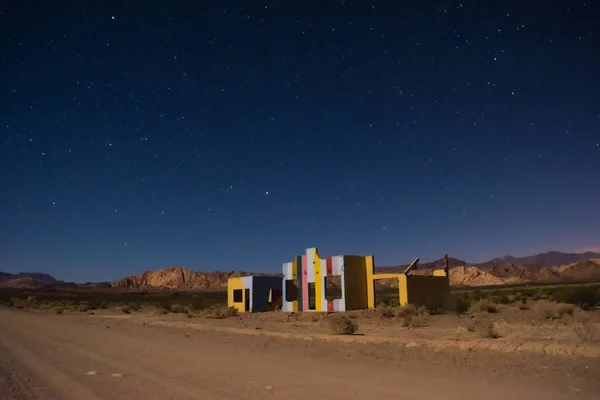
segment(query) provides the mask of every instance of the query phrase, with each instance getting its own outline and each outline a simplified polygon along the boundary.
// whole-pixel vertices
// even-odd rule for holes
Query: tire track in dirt
[[[2,348],[7,349],[22,363],[39,377],[48,383],[52,387],[60,389],[63,398],[68,399],[79,400],[83,399],[90,400],[102,400],[96,394],[69,377],[53,366],[32,352],[18,344],[17,342],[10,339],[6,336],[7,327],[3,327],[4,333],[0,337],[0,344]],[[27,385],[26,391],[29,391],[32,396],[41,397],[36,393],[36,388],[31,385]]]
[[[211,381],[199,392],[197,388],[189,389],[179,381],[169,377],[174,371],[166,371],[160,363],[157,364],[155,359],[142,359],[134,352],[125,350],[120,353],[126,356],[126,360],[119,360],[117,352],[111,352],[110,358],[103,355],[98,351],[93,351],[86,348],[85,344],[73,341],[65,341],[61,332],[56,330],[56,327],[46,325],[43,335],[37,336],[36,340],[40,343],[45,343],[48,348],[60,348],[64,352],[73,352],[81,357],[93,360],[102,367],[96,367],[94,371],[102,369],[106,371],[117,371],[132,381],[142,381],[138,385],[144,387],[149,392],[169,393],[178,395],[182,398],[189,399],[203,400],[219,398],[238,399],[246,399],[246,396],[240,396],[236,389],[230,389],[226,386],[215,387],[217,382]],[[22,337],[29,336],[30,332],[34,332],[41,327],[34,325],[28,325],[26,321],[23,325],[9,328],[16,334]],[[87,398],[78,395],[77,399],[96,400],[101,397],[90,397],[95,395],[89,394]],[[156,364],[155,373],[149,369],[152,364]],[[51,368],[47,362],[39,361],[47,368]],[[162,396],[151,396],[150,398],[162,399]],[[110,332],[104,335],[115,335]],[[177,371],[181,375],[185,371]],[[88,375],[95,376],[96,372]],[[160,386],[160,388],[152,389],[153,387]],[[141,368],[137,365],[146,365]],[[63,381],[67,380],[66,376]],[[106,346],[103,350],[107,350]]]

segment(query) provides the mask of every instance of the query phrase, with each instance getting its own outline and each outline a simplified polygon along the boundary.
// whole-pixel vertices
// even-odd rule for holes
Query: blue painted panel
[[[252,282],[252,311],[263,311],[267,310],[268,304],[269,294],[272,289],[280,294],[282,293],[283,287],[283,278],[277,277],[262,277],[254,276]]]

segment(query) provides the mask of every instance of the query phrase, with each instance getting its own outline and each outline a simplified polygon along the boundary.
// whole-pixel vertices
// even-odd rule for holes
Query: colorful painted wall
[[[248,276],[247,277],[233,278],[228,278],[228,306],[237,308],[239,312],[265,311],[270,308],[270,301],[273,302],[277,300],[277,296],[281,293],[281,289],[282,281],[280,277]]]
[[[283,292],[282,311],[291,312],[336,312],[362,308],[366,308],[367,303],[365,266],[368,264],[367,257],[353,256],[337,256],[325,258],[320,258],[317,248],[308,248],[304,255],[296,257],[293,261],[283,264],[282,268],[283,276]]]
[[[400,305],[413,304],[428,305],[444,301],[449,294],[449,278],[446,270],[435,270],[432,276],[413,275],[409,273],[375,274],[373,256],[359,256],[349,255],[320,258],[317,248],[308,248],[305,253],[282,265],[283,278],[275,277],[256,277],[230,278],[228,284],[228,304],[242,312],[266,310],[281,298],[281,309],[285,312],[338,312],[370,308],[374,308],[376,303],[375,282],[379,279],[398,279],[398,296]]]

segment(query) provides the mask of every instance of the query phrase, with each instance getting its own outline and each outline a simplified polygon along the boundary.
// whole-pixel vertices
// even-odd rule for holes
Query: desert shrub
[[[593,324],[589,323],[583,323],[573,327],[574,332],[581,342],[586,343],[594,343],[600,340],[600,335],[597,328]]]
[[[409,315],[415,315],[419,312],[416,306],[411,304],[407,304],[407,305],[396,308],[395,313],[397,317],[403,317]]]
[[[188,313],[189,310],[184,306],[180,304],[176,303],[170,305],[170,311],[174,313],[182,313],[180,314]]]
[[[490,319],[486,318],[479,318],[472,321],[467,327],[468,331],[473,332],[477,334],[483,338],[498,338],[499,336],[495,328],[494,322]]]
[[[576,308],[575,305],[567,303],[560,303],[555,307],[557,307],[557,311],[559,315],[559,316],[568,315],[573,315]]]
[[[376,308],[377,315],[381,318],[388,318],[386,319],[392,318],[395,316],[395,312],[393,308],[386,306],[381,306]]]
[[[398,310],[401,312],[396,315],[402,317],[402,326],[408,328],[418,328],[423,327],[427,325],[429,321],[430,315],[429,311],[427,307],[423,306],[416,307],[411,305],[408,305],[402,308],[405,310]]]
[[[482,299],[483,298],[487,297],[487,295],[482,293],[480,290],[476,290],[471,293],[471,297],[473,300],[474,301],[478,301]]]
[[[481,311],[489,313],[497,313],[498,309],[497,304],[496,304],[489,300],[485,299],[483,299],[473,304],[472,309],[474,311]]]
[[[128,306],[130,307],[131,311],[139,311],[141,309],[141,305],[137,303],[129,303]]]
[[[402,325],[403,327],[408,328],[414,329],[424,327],[428,325],[429,319],[429,314],[425,314],[421,313],[423,314],[407,315],[403,316]]]
[[[514,295],[512,298],[512,302],[511,299],[508,295],[504,294],[501,294],[496,297],[495,302],[499,304],[508,304],[514,302]]]
[[[547,301],[539,301],[535,306],[534,310],[538,317],[545,319],[558,319],[566,315],[573,315],[574,311],[576,307],[574,305],[566,303],[554,303]]]
[[[580,286],[578,287],[568,288],[556,293],[555,297],[558,301],[575,305],[585,310],[588,310],[597,306],[600,305],[600,294],[595,286]]]
[[[377,301],[376,307],[395,307],[399,305],[397,297],[390,296],[388,297],[383,297]]]
[[[428,301],[425,305],[425,307],[430,315],[440,315],[445,314],[448,307],[447,304],[449,300],[445,301],[439,300],[431,300],[433,301]]]
[[[190,312],[189,311],[186,315],[187,318],[195,318],[196,316],[196,315]]]
[[[59,315],[64,313],[64,308],[62,307],[58,307],[54,309],[55,314],[58,314]]]
[[[542,319],[554,319],[559,317],[556,304],[551,303],[547,302],[538,301],[534,306],[534,311],[537,316]]]
[[[120,308],[122,312],[126,314],[130,314],[131,312],[131,307],[127,305],[125,305]]]
[[[471,305],[469,299],[464,297],[456,297],[454,298],[450,298],[445,305],[445,308],[457,314],[462,314],[466,313],[469,309]]]
[[[80,312],[86,312],[92,309],[90,307],[88,304],[80,304],[80,305],[76,307],[76,310]]]
[[[210,308],[207,312],[207,316],[208,318],[219,319],[224,319],[228,317],[238,316],[238,312],[237,308],[233,307],[214,306]]]
[[[329,323],[330,329],[333,334],[340,335],[349,335],[354,334],[358,330],[358,326],[355,321],[347,317],[340,315],[336,315],[329,319]]]

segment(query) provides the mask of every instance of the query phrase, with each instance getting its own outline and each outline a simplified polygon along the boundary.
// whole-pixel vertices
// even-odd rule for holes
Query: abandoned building
[[[316,248],[308,248],[304,255],[298,256],[290,262],[284,263],[282,269],[283,277],[255,277],[231,278],[228,283],[228,304],[242,312],[271,309],[274,304],[281,304],[281,310],[285,312],[339,312],[372,308],[376,307],[376,281],[384,279],[398,280],[389,290],[397,292],[398,305],[415,304],[429,304],[442,302],[449,295],[449,281],[447,265],[442,269],[434,270],[431,275],[411,275],[411,271],[416,267],[418,259],[402,272],[375,274],[374,256],[341,255],[321,259]]]
[[[247,277],[228,278],[228,306],[237,308],[239,312],[247,312],[266,311],[270,310],[274,301],[281,297],[281,277],[257,276],[245,276]]]

